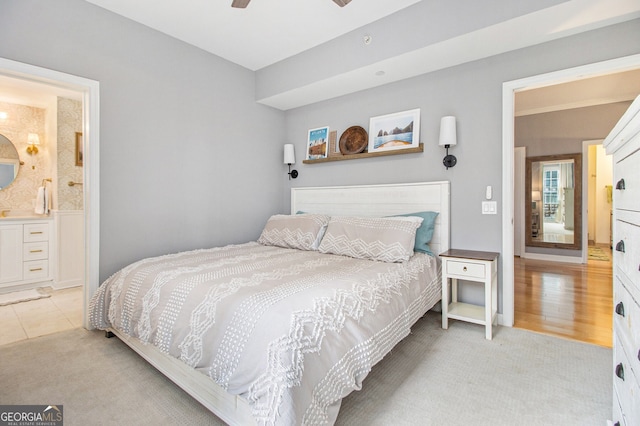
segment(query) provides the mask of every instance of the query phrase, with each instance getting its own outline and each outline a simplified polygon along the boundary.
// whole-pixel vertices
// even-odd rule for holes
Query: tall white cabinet
[[[614,284],[613,361],[612,370],[614,390],[613,397],[613,424],[620,426],[640,425],[640,96],[635,100],[603,143],[607,153],[613,155],[614,192],[613,197],[613,276]]]

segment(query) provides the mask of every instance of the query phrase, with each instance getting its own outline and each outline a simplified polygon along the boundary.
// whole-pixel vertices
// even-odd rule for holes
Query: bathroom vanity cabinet
[[[43,220],[3,220],[0,224],[0,289],[34,283],[51,281],[50,262],[52,227],[53,221],[49,219]]]

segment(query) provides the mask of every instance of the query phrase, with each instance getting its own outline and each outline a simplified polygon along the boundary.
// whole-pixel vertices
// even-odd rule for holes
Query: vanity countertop
[[[4,222],[15,221],[34,221],[51,220],[53,216],[49,215],[39,215],[34,213],[27,210],[1,210],[2,214],[0,214],[0,223]]]

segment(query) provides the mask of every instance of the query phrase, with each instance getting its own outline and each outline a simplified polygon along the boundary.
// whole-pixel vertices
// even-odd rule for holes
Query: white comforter
[[[386,263],[248,243],[205,250],[199,250],[146,259],[128,266],[112,276],[101,286],[91,302],[90,316],[93,326],[102,329],[113,327],[181,360],[211,378],[230,393],[241,395],[249,401],[256,421],[261,424],[332,424],[336,419],[341,399],[355,389],[360,389],[362,381],[371,369],[392,347],[409,333],[411,325],[440,299],[440,281],[436,259],[418,252],[406,263]]]

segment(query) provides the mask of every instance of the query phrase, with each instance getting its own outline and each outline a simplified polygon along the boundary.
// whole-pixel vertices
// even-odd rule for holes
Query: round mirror
[[[17,150],[11,141],[0,133],[0,190],[6,187],[14,181],[18,173],[20,162]]]

